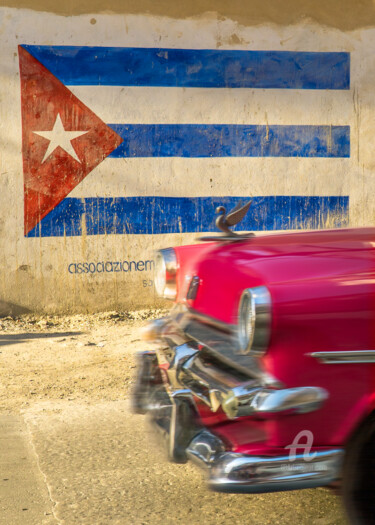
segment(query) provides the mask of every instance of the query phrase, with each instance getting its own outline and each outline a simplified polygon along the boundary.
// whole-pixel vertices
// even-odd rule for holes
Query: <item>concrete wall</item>
[[[79,2],[65,2],[51,10],[49,2],[23,0],[0,8],[0,312],[38,310],[52,312],[138,307],[156,303],[153,285],[153,253],[156,248],[195,241],[198,232],[214,231],[214,209],[220,203],[233,207],[240,199],[252,199],[252,206],[242,228],[258,231],[371,225],[375,224],[373,142],[375,123],[374,101],[375,73],[375,11],[372,2],[230,2],[150,2]]]

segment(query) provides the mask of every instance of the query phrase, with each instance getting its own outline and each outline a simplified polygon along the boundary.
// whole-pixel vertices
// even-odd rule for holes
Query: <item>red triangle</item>
[[[89,109],[46,68],[27,51],[19,45],[21,85],[23,163],[24,179],[24,226],[26,235],[53,209],[100,163],[124,140],[110,128]],[[49,144],[49,140],[33,132],[53,130],[59,114],[65,131],[88,131],[71,142],[80,162],[59,146],[43,161]]]

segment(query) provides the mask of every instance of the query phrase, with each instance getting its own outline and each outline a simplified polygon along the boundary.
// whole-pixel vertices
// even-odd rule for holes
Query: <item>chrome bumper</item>
[[[277,389],[268,387],[258,380],[241,380],[232,374],[205,364],[196,348],[187,343],[175,348],[175,355],[168,372],[171,382],[191,388],[192,393],[209,405],[215,413],[220,406],[229,419],[254,415],[267,417],[278,414],[295,413],[304,413],[317,410],[327,398],[327,393],[324,389],[317,387],[281,388]]]
[[[198,398],[208,405],[214,413],[221,407],[229,419],[245,416],[257,415],[259,417],[268,417],[282,414],[299,413],[307,413],[318,409],[328,397],[327,391],[319,387],[281,388],[279,383],[273,381],[273,388],[259,379],[244,378],[227,369],[216,367],[202,359],[200,352],[195,344],[188,342],[174,347],[167,368],[168,381],[172,390],[188,389],[192,395]],[[164,359],[164,351],[162,350],[160,355],[150,352],[144,353],[139,365],[140,372],[138,394],[139,399],[137,411],[141,410],[142,401],[140,391],[147,397],[147,391],[155,380],[155,374],[158,370],[158,359]],[[150,368],[152,360],[154,360],[154,373]],[[149,383],[144,383],[144,377],[150,377]],[[275,388],[277,384],[279,388]]]
[[[292,462],[289,455],[270,457],[251,456],[229,452],[215,451],[212,446],[214,439],[218,439],[207,431],[203,431],[192,440],[187,449],[187,457],[199,465],[208,469],[208,484],[214,491],[234,493],[259,493],[290,490],[296,490],[329,485],[339,478],[343,457],[343,451],[339,449],[334,449],[314,453],[311,460],[303,455],[295,455]]]
[[[192,461],[207,470],[209,486],[216,491],[236,493],[248,493],[267,492],[310,488],[328,485],[339,478],[343,454],[342,449],[334,449],[319,451],[308,457],[303,455],[268,457],[244,455],[228,451],[224,442],[216,435],[201,426],[193,397],[198,394],[190,388],[176,388],[175,385],[183,382],[193,387],[199,376],[200,395],[209,403],[211,398],[217,400],[231,392],[236,398],[239,406],[252,406],[251,411],[266,414],[295,410],[306,411],[317,404],[314,396],[298,397],[294,389],[286,389],[279,391],[270,391],[254,384],[245,385],[245,395],[239,395],[239,387],[228,383],[235,381],[233,377],[222,375],[218,376],[211,370],[205,370],[202,363],[198,361],[197,349],[185,344],[177,348],[170,364],[169,373],[170,385],[165,383],[160,376],[157,355],[151,351],[140,355],[139,374],[133,398],[135,412],[149,414],[153,423],[162,434],[166,442],[169,458],[176,462]],[[204,379],[212,393],[202,393]],[[192,358],[197,368],[192,367]],[[276,392],[284,392],[281,396]]]

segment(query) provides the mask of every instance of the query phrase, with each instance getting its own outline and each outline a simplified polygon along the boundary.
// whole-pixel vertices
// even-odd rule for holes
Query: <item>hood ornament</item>
[[[202,237],[198,240],[207,241],[211,241],[215,240],[220,241],[229,241],[242,240],[254,236],[254,233],[238,234],[229,229],[239,223],[246,215],[251,205],[252,201],[247,202],[244,206],[241,201],[232,209],[226,214],[226,208],[222,206],[217,207],[215,211],[218,215],[215,222],[217,228],[222,231],[225,235],[219,236]]]

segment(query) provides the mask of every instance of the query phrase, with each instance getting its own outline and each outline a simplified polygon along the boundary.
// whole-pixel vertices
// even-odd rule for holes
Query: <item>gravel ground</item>
[[[255,495],[229,495],[210,492],[206,489],[203,474],[190,465],[179,465],[168,463],[163,452],[154,443],[154,438],[143,416],[133,415],[129,409],[129,395],[135,372],[135,353],[145,347],[138,334],[147,319],[163,316],[164,311],[146,311],[125,313],[111,312],[91,315],[57,316],[6,318],[0,319],[0,415],[7,417],[20,416],[30,436],[30,445],[49,495],[52,511],[48,523],[97,525],[118,524],[240,524],[287,524],[342,525],[346,523],[338,498],[326,489]],[[14,511],[14,520],[2,521],[0,513],[0,523],[29,525],[42,523],[23,512],[21,522]],[[6,484],[0,484],[0,500],[7,509],[14,502]],[[0,465],[5,456],[0,454]]]

